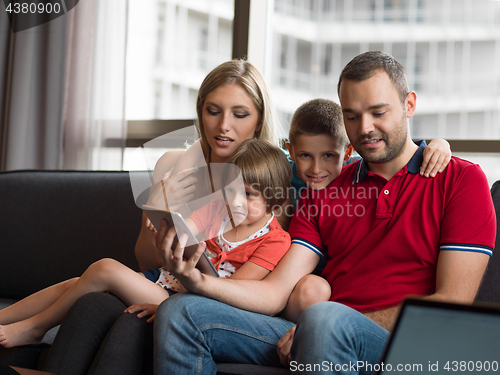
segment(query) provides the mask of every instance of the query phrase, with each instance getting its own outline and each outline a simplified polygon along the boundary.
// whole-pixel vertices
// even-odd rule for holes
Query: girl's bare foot
[[[45,333],[44,331],[32,326],[31,322],[28,320],[18,322],[7,325],[0,325],[0,345],[7,348],[32,344],[36,344],[41,342]]]

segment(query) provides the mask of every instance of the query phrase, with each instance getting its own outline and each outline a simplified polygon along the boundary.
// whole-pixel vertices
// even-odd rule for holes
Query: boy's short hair
[[[346,133],[343,121],[343,114],[340,105],[328,99],[313,99],[303,104],[297,109],[292,117],[289,134],[289,142],[293,148],[297,135],[307,135],[311,136],[320,135],[327,135],[334,138],[338,144],[346,148],[349,144],[349,140]]]
[[[268,213],[281,206],[286,201],[292,175],[290,163],[282,150],[268,142],[257,139],[248,139],[241,144],[226,162],[238,166],[241,172],[244,183],[261,193],[266,203],[266,209]],[[223,186],[227,186],[231,179],[235,177],[231,172],[232,168],[225,168],[223,174]]]

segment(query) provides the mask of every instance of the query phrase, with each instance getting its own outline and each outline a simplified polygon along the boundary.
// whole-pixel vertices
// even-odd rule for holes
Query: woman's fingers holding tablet
[[[194,269],[200,259],[206,248],[206,243],[201,241],[198,245],[197,249],[188,260],[187,262],[189,266],[189,269]]]
[[[203,274],[195,267],[206,247],[205,242],[201,242],[189,260],[184,260],[184,248],[188,240],[187,234],[182,234],[173,250],[172,247],[176,233],[174,228],[168,228],[166,221],[162,220],[158,237],[157,245],[161,264],[176,277],[177,277],[186,289],[194,291],[196,286],[203,278]]]
[[[160,231],[155,233],[157,247],[159,252],[158,255],[161,263],[164,267],[168,269],[171,257],[172,257],[172,252],[171,248],[176,234],[175,228],[169,228],[167,221],[162,218],[160,227]]]
[[[176,247],[175,247],[173,255],[173,263],[176,265],[181,266],[179,271],[182,271],[184,259],[183,256],[184,252],[184,248],[187,242],[188,238],[187,234],[182,234],[180,237]]]

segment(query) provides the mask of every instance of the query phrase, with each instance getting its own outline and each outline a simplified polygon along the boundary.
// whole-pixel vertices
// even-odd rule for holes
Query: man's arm
[[[489,259],[489,255],[477,252],[441,250],[438,260],[436,279],[436,293],[425,298],[447,302],[466,303],[472,303],[476,295],[485,270]]]
[[[175,232],[171,230],[167,232],[166,222],[162,221],[162,226],[159,233],[158,246],[164,267],[170,271],[186,288],[195,293],[224,302],[235,307],[268,315],[274,315],[284,308],[293,289],[298,281],[304,276],[312,272],[319,261],[319,256],[302,245],[294,244],[291,247],[272,272],[262,280],[249,280],[217,278],[204,275],[194,267],[205,249],[205,245],[200,246],[193,256],[186,262],[183,258],[183,246],[187,240],[181,237],[174,253],[170,249]]]
[[[489,259],[488,255],[482,253],[463,251],[455,251],[441,250],[438,259],[436,275],[436,293],[422,298],[447,302],[464,303],[472,303],[476,295],[485,270]],[[366,313],[365,315],[386,329],[391,331],[395,323],[400,307],[396,306],[391,308],[383,310]]]

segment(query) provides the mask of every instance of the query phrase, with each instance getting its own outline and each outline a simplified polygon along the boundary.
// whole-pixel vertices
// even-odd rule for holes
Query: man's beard
[[[371,132],[357,140],[354,148],[362,157],[366,162],[378,164],[390,161],[398,157],[404,151],[408,132],[408,129],[406,117],[406,111],[404,113],[400,123],[391,134],[391,137],[390,141],[387,134],[382,133],[378,134],[374,132]],[[372,151],[360,148],[362,142],[370,139],[382,139],[385,144],[385,146],[383,150]]]

